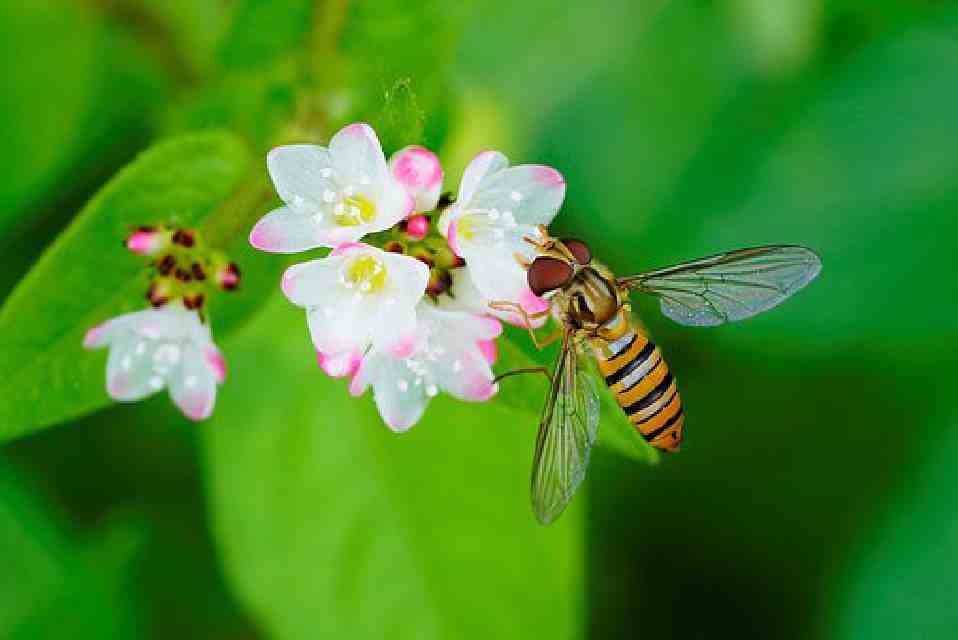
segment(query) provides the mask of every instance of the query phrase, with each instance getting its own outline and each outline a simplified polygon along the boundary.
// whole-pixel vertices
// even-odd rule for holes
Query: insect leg
[[[552,382],[552,376],[548,368],[543,366],[539,366],[535,367],[530,367],[515,369],[499,375],[493,381],[494,385],[503,379],[515,375],[531,373],[541,373],[546,376],[550,383]]]
[[[521,316],[533,342],[537,349],[542,349],[558,339],[561,335],[561,329],[555,334],[546,339],[546,341],[540,343],[536,335],[532,326],[532,321],[549,316],[549,309],[543,311],[530,314],[520,305],[511,301],[493,301],[489,303],[491,309],[512,313],[516,313]]]

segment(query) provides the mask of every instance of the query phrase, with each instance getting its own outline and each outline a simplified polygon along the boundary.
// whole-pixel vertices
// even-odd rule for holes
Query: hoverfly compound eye
[[[538,296],[566,285],[572,279],[573,269],[570,264],[560,259],[544,256],[538,256],[528,268],[527,278],[528,284],[533,293]]]
[[[566,239],[562,241],[572,254],[579,265],[586,265],[590,263],[592,258],[592,254],[590,249],[586,243],[580,240],[574,239]]]

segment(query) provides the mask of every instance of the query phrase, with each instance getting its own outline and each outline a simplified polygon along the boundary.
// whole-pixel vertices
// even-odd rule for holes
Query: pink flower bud
[[[439,198],[443,177],[443,172],[438,157],[432,152],[422,146],[409,146],[392,155],[389,165],[394,178],[404,187],[407,192],[415,201],[414,210],[420,212],[435,210]]]
[[[231,262],[220,267],[215,273],[214,278],[217,284],[221,289],[229,291],[236,289],[239,285],[241,277],[239,268],[235,263]]]
[[[405,231],[407,236],[414,241],[420,241],[427,235],[429,228],[429,219],[423,215],[415,215],[407,219]]]
[[[150,256],[157,254],[168,246],[170,238],[167,232],[152,227],[142,226],[135,231],[126,239],[126,247],[131,251],[139,255]]]

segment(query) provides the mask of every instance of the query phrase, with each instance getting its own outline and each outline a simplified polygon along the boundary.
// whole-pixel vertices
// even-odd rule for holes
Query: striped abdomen
[[[646,338],[630,328],[620,337],[596,349],[599,369],[629,420],[652,446],[667,451],[676,451],[682,442],[684,422],[683,408],[674,379],[658,347]]]

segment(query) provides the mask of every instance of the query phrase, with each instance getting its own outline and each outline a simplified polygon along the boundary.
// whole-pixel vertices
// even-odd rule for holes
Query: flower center
[[[456,232],[457,236],[468,241],[474,240],[481,231],[485,225],[481,216],[471,214],[467,214],[460,217],[457,223]]]
[[[345,197],[334,205],[333,212],[335,221],[338,226],[356,226],[370,223],[376,219],[376,207],[374,203],[361,194],[354,193]]]
[[[343,281],[347,288],[356,289],[363,293],[376,293],[382,291],[386,284],[386,270],[384,265],[377,257],[366,254],[357,257],[350,261],[344,270]]]

